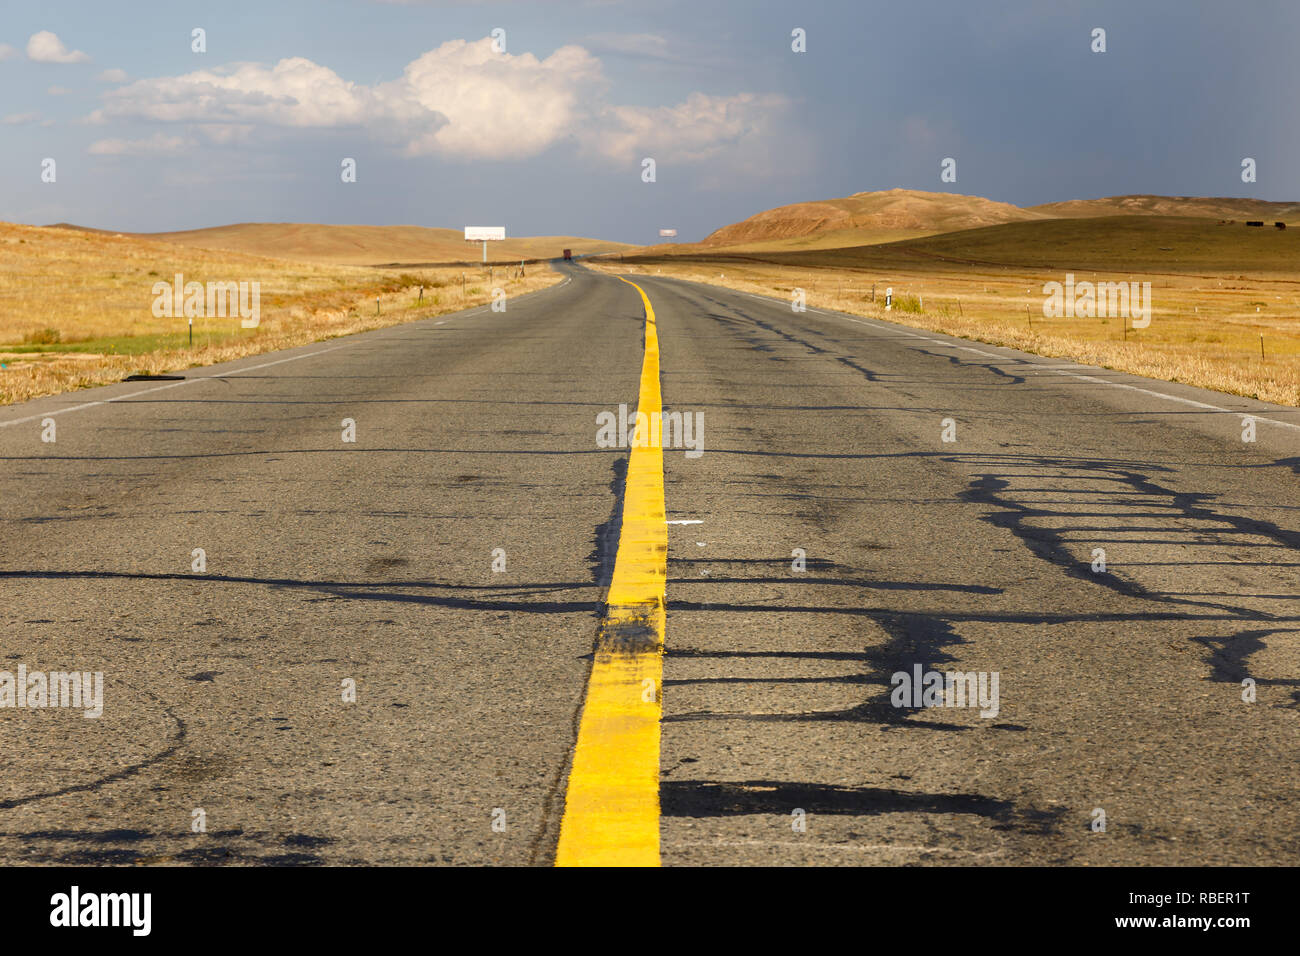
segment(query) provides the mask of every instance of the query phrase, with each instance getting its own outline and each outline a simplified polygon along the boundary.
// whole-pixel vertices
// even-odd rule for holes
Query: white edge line
[[[1299,431],[1300,425],[1262,416],[1248,411],[1230,409],[1129,384],[1115,382],[1058,368],[1052,370],[1080,380],[1116,388],[1134,391],[1173,402],[1240,417],[1249,417],[1253,420]],[[918,338],[933,344],[964,348],[982,355],[995,358],[1008,358],[995,353],[985,352],[965,346],[958,346],[953,342],[947,342],[904,331],[897,331],[891,323],[853,317],[840,312],[809,309],[821,314],[841,318],[854,323],[870,326],[903,337]],[[773,304],[785,304],[783,300],[732,289],[726,290]],[[1040,363],[1021,359],[1022,363],[1037,367]]]
[[[147,394],[209,380],[225,378],[243,373],[318,355],[345,347],[342,345],[335,345],[324,349],[245,367],[213,375],[199,376],[118,396],[36,414],[22,418],[0,422],[0,427],[6,427],[117,402]]]
[[[147,394],[208,380],[218,379],[322,354],[353,344],[349,342],[306,353],[212,375],[203,375],[106,399],[93,401],[7,421],[0,421],[0,428],[7,427],[121,401]],[[543,292],[559,288],[572,281],[571,275],[563,282],[536,292]],[[468,315],[478,314],[477,311],[466,313]],[[366,331],[384,331],[384,328]],[[485,307],[480,307],[480,311],[487,311]],[[97,387],[111,387],[110,384]]]

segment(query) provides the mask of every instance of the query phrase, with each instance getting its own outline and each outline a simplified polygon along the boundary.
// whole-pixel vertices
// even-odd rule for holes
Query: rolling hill
[[[735,245],[776,240],[792,240],[827,234],[845,239],[858,238],[876,241],[965,229],[1008,222],[1044,218],[1045,215],[1008,204],[973,196],[899,189],[859,193],[844,198],[792,204],[761,212],[742,221],[717,230],[702,241],[703,246]]]
[[[232,252],[297,261],[337,265],[424,264],[479,261],[482,245],[464,242],[461,230],[412,226],[365,226],[289,223],[242,223],[187,231],[156,233],[110,233],[141,239],[162,241],[196,248]],[[575,255],[617,252],[634,247],[627,244],[574,237],[524,237],[489,243],[488,252],[489,261],[501,262],[558,257],[564,248],[571,248]],[[60,223],[60,227],[95,232],[105,232]]]
[[[1069,219],[1045,219],[1000,224],[897,241],[827,249],[786,248],[759,252],[730,249],[702,250],[692,257],[714,262],[763,262],[784,267],[890,273],[916,271],[982,276],[1063,271],[1147,274],[1243,275],[1295,284],[1300,238],[1295,230],[1250,229],[1240,219],[1231,225],[1202,217],[1116,215]]]
[[[1044,204],[1028,208],[1052,218],[1089,218],[1128,215],[1178,217],[1196,217],[1235,220],[1265,220],[1270,224],[1275,221],[1291,222],[1300,218],[1300,202],[1276,202],[1246,198],[1161,196],[1146,194],[1136,194],[1088,200],[1073,200]]]
[[[886,191],[864,192],[847,197],[779,206],[717,230],[698,243],[651,247],[655,254],[696,254],[726,249],[739,252],[771,253],[780,251],[821,250],[889,243],[1013,223],[1122,217],[1191,218],[1240,221],[1254,219],[1300,223],[1300,203],[1234,198],[1182,197],[1132,195],[1067,201],[1024,207],[961,194],[894,189]]]

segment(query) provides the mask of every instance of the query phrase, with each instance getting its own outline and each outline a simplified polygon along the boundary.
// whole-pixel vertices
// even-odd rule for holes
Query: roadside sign
[[[483,241],[483,262],[486,263],[487,241],[499,241],[505,239],[505,227],[477,227],[465,226],[464,231],[464,241]]]

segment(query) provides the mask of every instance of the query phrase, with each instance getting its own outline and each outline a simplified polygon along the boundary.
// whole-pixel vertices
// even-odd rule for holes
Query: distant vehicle
[[[572,254],[571,249],[563,249],[563,256],[564,260],[569,261],[572,259]]]

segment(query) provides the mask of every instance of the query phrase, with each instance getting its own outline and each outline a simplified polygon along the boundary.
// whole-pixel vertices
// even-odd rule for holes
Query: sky
[[[897,187],[978,195],[1019,205],[1132,193],[1300,199],[1300,61],[1300,4],[1290,0],[907,0],[514,0],[132,0],[0,1],[0,220],[38,224],[62,222],[122,231],[168,231],[251,221],[506,227],[508,235],[575,235],[649,244],[666,227],[688,241],[772,206]],[[941,181],[942,163],[955,159],[956,182]],[[1254,159],[1255,182],[1241,178],[1246,158]],[[343,182],[347,159],[355,161],[355,182]]]

